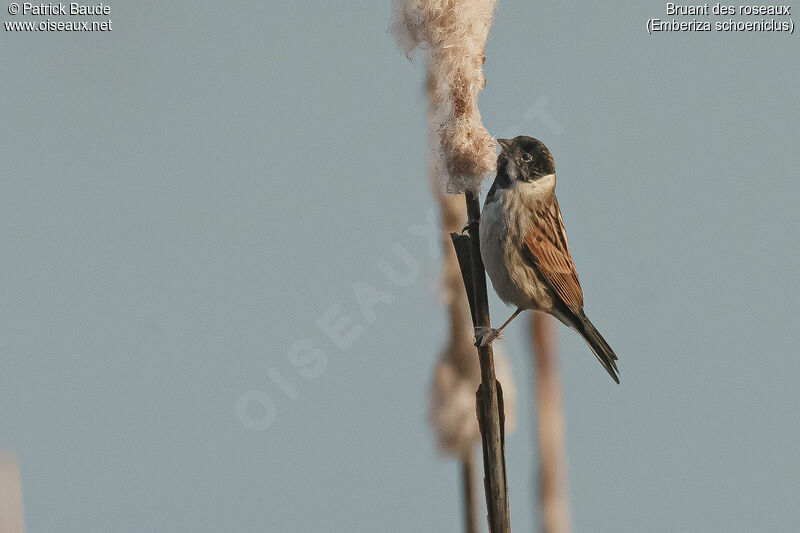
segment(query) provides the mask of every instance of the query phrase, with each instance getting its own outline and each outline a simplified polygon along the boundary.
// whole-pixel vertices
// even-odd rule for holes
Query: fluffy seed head
[[[441,160],[445,170],[443,182],[444,190],[455,193],[478,189],[485,175],[495,170],[496,160],[494,140],[483,125],[477,104],[479,94],[486,82],[483,73],[484,51],[497,0],[394,0],[395,17],[393,29],[399,43],[408,55],[417,47],[427,50],[431,76],[434,81],[434,113],[439,119],[439,145]]]

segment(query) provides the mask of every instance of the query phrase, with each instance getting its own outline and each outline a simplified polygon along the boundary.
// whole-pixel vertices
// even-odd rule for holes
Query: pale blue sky
[[[425,418],[431,369],[446,328],[435,290],[439,257],[416,231],[434,207],[426,175],[426,135],[423,61],[408,62],[389,35],[389,3],[257,2],[111,2],[112,33],[0,33],[2,89],[0,143],[0,449],[14,451],[21,462],[28,532],[424,532],[460,531],[457,464],[438,457]],[[487,85],[479,101],[485,124],[495,136],[523,133],[543,139],[556,158],[561,206],[584,289],[587,313],[619,353],[622,386],[614,385],[579,338],[560,330],[573,520],[576,532],[800,531],[798,292],[800,57],[797,35],[728,33],[647,35],[645,21],[665,15],[663,2],[533,2],[501,0],[487,50]],[[513,530],[536,528],[531,374],[521,322],[510,327],[505,342],[519,388],[520,424],[507,443]],[[272,406],[272,422],[264,432],[247,429],[237,414],[237,400],[249,392]],[[345,313],[360,330],[342,349],[316,325],[325,312]],[[369,323],[352,294],[356,282],[368,283],[393,295]],[[380,258],[396,263],[396,244],[413,256],[417,272],[401,287],[381,274]],[[290,350],[306,340],[321,352],[314,367],[297,368]],[[500,300],[491,298],[495,321],[508,313]]]

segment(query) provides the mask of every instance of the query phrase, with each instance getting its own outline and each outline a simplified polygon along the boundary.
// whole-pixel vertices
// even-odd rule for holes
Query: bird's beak
[[[504,151],[510,147],[512,142],[510,139],[498,139],[500,138],[496,139],[498,143]]]

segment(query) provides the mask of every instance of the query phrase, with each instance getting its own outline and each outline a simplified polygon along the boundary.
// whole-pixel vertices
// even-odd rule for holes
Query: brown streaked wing
[[[525,237],[524,242],[533,257],[536,266],[571,311],[576,312],[583,307],[583,294],[573,260],[570,253],[565,230],[558,203],[554,198],[553,203],[538,206],[535,212],[534,222]]]

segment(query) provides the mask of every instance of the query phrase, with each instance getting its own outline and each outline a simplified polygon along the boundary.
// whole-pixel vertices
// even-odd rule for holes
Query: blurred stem
[[[471,455],[463,459],[461,465],[461,471],[464,501],[463,504],[465,533],[479,533],[478,527],[477,508],[475,485],[475,468],[473,456]]]
[[[443,353],[448,354],[448,361],[459,374],[461,379],[477,378],[479,368],[470,352],[472,341],[472,320],[468,298],[463,282],[458,260],[450,239],[451,232],[459,232],[463,226],[466,216],[465,206],[458,196],[442,194],[440,179],[434,156],[429,165],[429,169],[432,192],[439,205],[442,230],[443,272],[443,287],[446,295],[449,323],[448,347]],[[465,533],[478,533],[478,506],[475,479],[474,443],[469,442],[469,450],[462,450],[461,468],[462,494]],[[434,80],[434,73],[429,70],[426,88],[429,105],[430,140],[435,150],[438,145],[438,136],[436,132]]]
[[[24,518],[21,480],[18,462],[14,456],[0,451],[0,533],[24,533]]]
[[[535,361],[536,401],[538,412],[539,458],[538,478],[539,482],[539,508],[542,519],[541,530],[545,533],[570,533],[571,527],[567,482],[567,471],[565,427],[561,387],[557,357],[557,331],[554,319],[542,313],[532,312],[530,321],[531,341]]]

